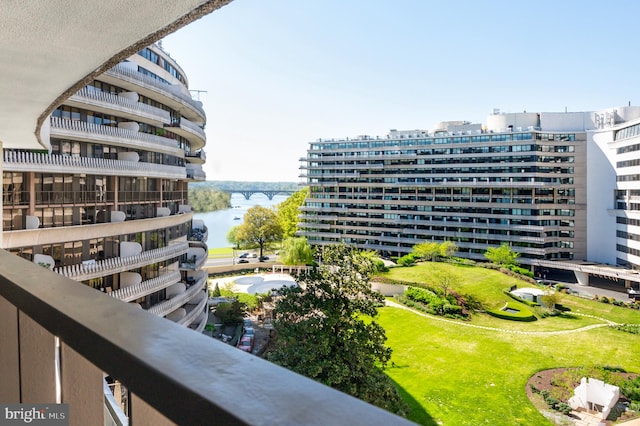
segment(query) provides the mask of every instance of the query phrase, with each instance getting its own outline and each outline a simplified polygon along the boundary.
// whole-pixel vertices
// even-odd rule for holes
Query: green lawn
[[[208,257],[211,258],[221,258],[230,257],[233,255],[233,251],[232,247],[227,247],[223,248],[210,248],[208,251]]]
[[[569,315],[560,318],[552,317],[529,323],[502,320],[485,315],[474,315],[472,322],[452,321],[447,322],[425,317],[408,310],[392,307],[381,308],[377,321],[386,329],[389,345],[393,350],[393,366],[386,369],[389,376],[396,382],[405,398],[412,407],[410,419],[421,424],[466,425],[551,425],[530,403],[525,393],[526,381],[536,372],[548,368],[600,365],[610,365],[622,367],[628,371],[640,373],[640,336],[622,332],[606,327],[564,334],[522,334],[471,327],[463,324],[469,324],[508,330],[544,332],[558,330],[571,330],[602,321],[588,317]],[[392,269],[388,275],[396,279],[427,282],[431,271],[438,268],[450,268],[462,278],[457,289],[462,293],[471,293],[491,305],[499,305],[512,300],[501,291],[516,282],[520,286],[526,285],[498,272],[481,268],[459,267],[441,263],[425,263],[414,267]],[[640,323],[640,312],[568,296],[563,296],[562,303],[574,312],[602,317],[618,322]]]

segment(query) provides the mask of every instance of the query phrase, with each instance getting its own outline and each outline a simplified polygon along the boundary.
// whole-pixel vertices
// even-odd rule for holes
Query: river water
[[[208,229],[208,235],[207,246],[210,248],[231,247],[230,243],[226,239],[227,234],[232,227],[240,225],[243,221],[243,218],[248,209],[257,205],[268,208],[276,205],[287,199],[288,195],[275,195],[271,201],[267,196],[261,193],[253,194],[249,200],[246,200],[244,196],[240,194],[234,193],[231,197],[231,203],[233,208],[204,213],[195,213],[193,218],[203,220]]]

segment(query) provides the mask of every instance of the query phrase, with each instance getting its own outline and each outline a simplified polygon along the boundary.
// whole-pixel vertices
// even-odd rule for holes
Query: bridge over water
[[[267,196],[269,200],[272,200],[275,195],[292,195],[295,191],[291,190],[271,189],[242,189],[229,187],[227,188],[218,188],[222,191],[226,192],[230,194],[238,193],[243,195],[247,201],[249,200],[253,194],[261,193]]]

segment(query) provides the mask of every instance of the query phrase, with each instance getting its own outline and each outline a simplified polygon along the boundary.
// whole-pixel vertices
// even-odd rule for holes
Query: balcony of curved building
[[[121,287],[107,294],[122,301],[129,302],[161,290],[181,281],[181,275],[179,271],[171,271],[156,277],[145,281],[135,282],[128,281],[127,284],[123,285],[124,280],[121,279]],[[139,274],[130,272],[121,272],[121,278],[123,274],[135,274],[139,276]]]
[[[204,330],[208,322],[208,313],[205,311],[201,313],[200,314],[188,327],[198,333],[202,333]]]
[[[208,298],[205,290],[203,290],[198,293],[183,306],[165,316],[165,318],[169,319],[183,326],[188,327],[204,312],[207,305]]]
[[[141,132],[132,129],[136,126],[132,126],[130,130],[123,122],[121,127],[115,127],[95,124],[77,120],[62,119],[58,117],[51,117],[51,126],[50,131],[51,137],[70,139],[87,142],[108,143],[109,145],[120,146],[163,153],[179,157],[184,156],[184,151],[178,146],[178,142],[173,139]]]
[[[63,103],[66,105],[87,109],[88,105],[92,111],[115,115],[135,121],[142,119],[146,122],[155,126],[160,127],[171,122],[170,112],[138,101],[139,95],[135,92],[124,92],[117,94],[108,93],[95,89],[91,85],[83,88]]]
[[[208,239],[208,228],[204,225],[204,221],[200,219],[194,219],[192,222],[192,227],[188,236],[188,241],[199,241],[205,243]]]
[[[206,181],[206,175],[202,168],[201,164],[196,164],[186,163],[186,175],[188,180],[195,181]]]
[[[174,311],[196,297],[199,293],[204,291],[204,285],[193,285],[187,288],[184,283],[176,283],[166,289],[166,295],[167,299],[150,307],[147,311],[148,312],[158,316],[165,316]]]
[[[185,271],[189,271],[198,270],[202,268],[206,262],[208,257],[207,249],[206,248],[206,244],[192,241],[188,243],[188,250],[183,257],[180,262],[180,269]]]
[[[91,260],[78,264],[70,265],[54,268],[54,271],[63,276],[79,281],[84,281],[117,273],[126,272],[130,270],[146,266],[150,264],[183,256],[191,250],[186,242],[179,242],[168,246],[156,249],[144,251],[138,254],[124,257],[113,257],[102,260]]]
[[[103,379],[105,374],[118,378],[130,393],[129,423],[162,425],[170,423],[168,419],[179,424],[201,424],[204,418],[227,424],[264,425],[265,419],[274,424],[303,424],[307,425],[346,424],[361,425],[380,424],[409,425],[408,421],[223,343],[153,315],[37,266],[4,251],[0,251],[0,315],[3,321],[3,331],[0,335],[0,374],[3,379],[0,394],[1,401],[15,403],[34,401],[56,402],[56,389],[61,389],[61,402],[69,405],[72,414],[83,424],[107,424]],[[201,312],[188,328],[202,330],[206,324],[206,312]],[[248,380],[253,392],[261,397],[252,403],[251,410],[245,409]],[[105,318],[126,320],[126,333]],[[185,354],[197,354],[184,362]]]
[[[185,154],[185,160],[190,163],[195,164],[204,164],[206,161],[206,156],[205,151],[201,149],[202,150],[193,151]]]
[[[198,150],[205,146],[206,142],[206,135],[202,126],[192,122],[184,117],[177,119],[171,120],[169,124],[164,124],[164,128],[169,128],[171,132],[175,133],[187,139],[190,143],[192,150]]]
[[[142,176],[152,178],[185,179],[187,175],[185,167],[126,160],[118,160],[88,157],[79,157],[64,155],[57,155],[34,152],[16,151],[3,151],[4,171],[21,172],[61,173],[62,170],[66,174],[96,174],[114,176]]]
[[[131,62],[127,62],[118,64],[101,75],[100,79],[110,83],[141,94],[150,98],[155,99],[162,103],[179,112],[187,119],[197,122],[205,122],[206,116],[201,102],[192,99],[190,94],[184,91],[180,85],[170,85],[138,71],[137,65]]]

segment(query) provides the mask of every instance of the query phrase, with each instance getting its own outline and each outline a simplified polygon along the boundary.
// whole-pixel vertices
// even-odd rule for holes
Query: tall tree
[[[369,257],[360,255],[355,249],[342,244],[324,247],[322,251],[322,265],[311,272],[296,277],[299,286],[285,287],[277,291],[274,325],[277,335],[273,347],[267,356],[272,362],[395,413],[405,414],[407,407],[390,378],[382,370],[390,360],[391,349],[385,346],[386,336],[384,330],[374,319],[377,314],[377,307],[384,299],[382,295],[371,290],[369,278],[375,266]]]
[[[240,249],[240,246],[242,242],[238,239],[239,226],[233,226],[228,232],[226,236],[227,241],[231,244],[237,249]]]
[[[503,266],[508,266],[517,265],[517,259],[520,254],[512,250],[510,246],[506,243],[502,243],[500,247],[489,247],[486,251],[484,255],[488,260],[495,264]]]
[[[283,245],[280,251],[279,258],[281,262],[287,265],[311,265],[314,261],[313,254],[313,250],[305,237],[297,237],[295,238],[288,238],[283,241]]]
[[[240,225],[236,234],[237,241],[241,241],[249,245],[258,246],[260,250],[260,257],[263,257],[263,251],[265,246],[272,242],[279,241],[282,235],[282,230],[278,220],[276,214],[273,210],[257,205],[248,209],[244,216],[244,223]]]
[[[299,207],[303,204],[309,193],[309,188],[306,187],[290,195],[286,200],[277,205],[277,211],[278,219],[283,231],[283,239],[294,237],[296,232],[298,229],[298,221]]]

